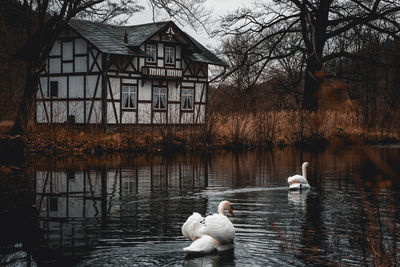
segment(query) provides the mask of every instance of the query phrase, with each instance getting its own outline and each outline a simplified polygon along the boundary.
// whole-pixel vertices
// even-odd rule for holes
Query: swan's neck
[[[220,205],[218,208],[218,213],[225,216],[225,214],[224,207]]]
[[[227,203],[226,201],[222,201],[218,206],[218,213],[225,216],[226,214],[225,215],[225,211],[227,208]]]
[[[302,175],[306,180],[307,178],[307,171],[306,173],[307,166],[306,165],[302,165]]]

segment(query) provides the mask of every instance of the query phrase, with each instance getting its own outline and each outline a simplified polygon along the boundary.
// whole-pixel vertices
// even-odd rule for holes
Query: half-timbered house
[[[46,69],[41,75],[36,102],[36,114],[35,119],[37,123],[63,123],[116,125],[121,124],[200,124],[205,122],[208,96],[208,75],[209,65],[225,66],[224,62],[186,33],[171,21],[132,26],[116,26],[73,19],[57,39],[48,59]]]

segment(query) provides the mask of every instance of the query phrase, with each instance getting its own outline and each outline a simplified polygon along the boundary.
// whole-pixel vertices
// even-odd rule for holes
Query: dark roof
[[[147,56],[144,51],[140,50],[139,46],[149,39],[162,29],[174,22],[169,21],[130,26],[118,26],[81,20],[71,20],[68,24],[88,41],[98,48],[101,52],[111,54],[130,55],[134,54],[140,56]],[[196,62],[202,62],[217,65],[225,66],[228,65],[189,35],[182,31],[182,33],[186,35],[197,49],[198,50],[187,57]],[[126,32],[128,39],[127,44],[123,41]]]
[[[190,56],[189,57],[192,61],[197,62],[201,62],[222,66],[228,66],[228,64],[222,60],[197,41],[194,38],[187,34],[187,35],[200,51],[200,53],[194,53]]]

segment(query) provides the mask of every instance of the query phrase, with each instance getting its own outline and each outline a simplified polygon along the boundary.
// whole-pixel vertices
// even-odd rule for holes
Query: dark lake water
[[[292,266],[334,265],[347,266],[395,265],[400,263],[400,147],[363,147],[336,150],[330,149],[320,152],[302,151],[291,148],[260,152],[256,151],[238,153],[222,151],[205,154],[181,154],[125,156],[121,155],[53,160],[46,158],[31,158],[20,164],[7,163],[0,170],[0,262],[26,266],[23,250],[32,255],[32,263],[41,266]],[[181,249],[191,244],[181,236],[181,226],[194,210],[204,215],[213,214],[221,200],[230,200],[234,205],[236,217],[230,217],[236,229],[235,250],[220,254],[215,253],[198,257],[190,257]],[[300,192],[288,192],[287,177],[301,172],[302,161],[310,162],[308,177],[312,190]]]

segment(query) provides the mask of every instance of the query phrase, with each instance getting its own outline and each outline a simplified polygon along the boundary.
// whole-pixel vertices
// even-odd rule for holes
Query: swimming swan
[[[208,253],[213,251],[216,249],[219,251],[224,251],[233,247],[233,245],[235,234],[235,230],[233,225],[230,220],[226,217],[225,212],[226,211],[230,212],[234,216],[232,204],[228,201],[223,201],[219,203],[218,212],[204,218],[199,213],[195,212],[188,218],[182,227],[182,234],[186,237],[193,241],[190,246],[184,248],[184,251],[191,253]]]
[[[309,164],[308,162],[304,162],[302,165],[302,175],[295,175],[288,178],[289,190],[296,190],[309,189],[310,187],[310,186],[307,180],[306,168],[307,168]]]

